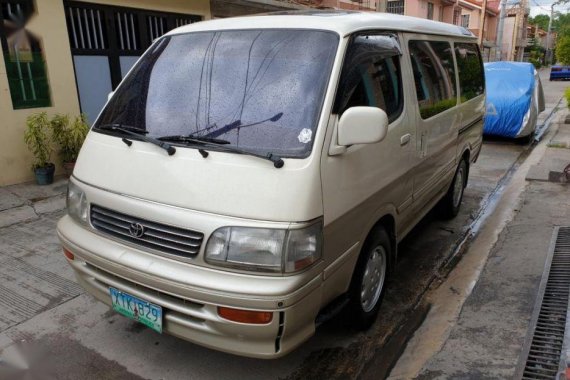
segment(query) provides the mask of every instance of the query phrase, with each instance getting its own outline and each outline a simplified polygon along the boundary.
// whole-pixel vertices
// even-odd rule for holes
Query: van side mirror
[[[386,112],[379,108],[375,107],[358,106],[349,108],[341,115],[338,126],[338,145],[347,146],[357,144],[370,144],[380,142],[386,137],[388,129],[388,118]]]
[[[108,94],[107,101],[109,101],[111,99],[114,93],[114,91],[112,91]]]

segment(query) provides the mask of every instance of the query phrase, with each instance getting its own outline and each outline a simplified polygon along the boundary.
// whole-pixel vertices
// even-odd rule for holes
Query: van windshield
[[[305,157],[309,155],[338,43],[338,35],[330,32],[303,30],[271,30],[263,29],[188,33],[164,37],[152,46],[124,80],[100,115],[94,127],[98,132],[114,134],[108,131],[97,130],[97,126],[112,124],[128,126],[151,137],[186,136],[224,140],[227,145],[265,154],[269,152],[285,157]]]

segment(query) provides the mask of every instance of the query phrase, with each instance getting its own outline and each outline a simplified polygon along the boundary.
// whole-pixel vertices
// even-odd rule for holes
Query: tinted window
[[[338,42],[338,35],[329,32],[298,30],[239,30],[232,31],[190,33],[165,37],[154,45],[125,79],[101,114],[97,124],[119,123],[146,130],[149,136],[182,135],[202,136],[227,140],[230,145],[261,153],[271,152],[286,157],[304,157],[310,152]]]
[[[400,66],[400,49],[397,41],[394,36],[378,35],[371,36],[358,36],[354,38],[347,52],[342,74],[337,101],[337,110],[341,113],[348,108],[356,106],[369,106],[378,107],[386,111],[390,121],[394,120],[401,114],[403,106],[402,85]]]
[[[484,93],[484,75],[482,62],[477,44],[469,43],[456,43],[455,48],[459,78],[461,100],[466,101]]]
[[[446,42],[420,41],[410,41],[409,45],[417,97],[419,105],[421,117],[426,119],[450,108],[456,105],[457,101],[456,96],[456,84],[453,57],[450,44]]]

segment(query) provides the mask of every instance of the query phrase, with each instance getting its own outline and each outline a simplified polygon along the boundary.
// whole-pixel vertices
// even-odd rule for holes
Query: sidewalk
[[[570,183],[560,183],[563,179],[561,173],[570,162],[570,124],[563,124],[568,111],[564,109],[557,114],[550,132],[545,137],[549,142],[539,162],[530,168],[526,177],[527,182],[514,217],[504,228],[490,253],[479,278],[440,350],[424,365],[416,379],[498,379],[511,378],[515,373],[526,338],[554,228],[558,226],[570,226]],[[393,379],[403,378],[397,373],[391,373]]]
[[[34,183],[28,183],[15,185],[4,187],[0,187],[0,228],[19,223],[37,219],[43,214],[59,211],[65,208],[65,201],[67,185],[67,178],[60,177],[55,180],[53,184],[45,186],[39,186]]]

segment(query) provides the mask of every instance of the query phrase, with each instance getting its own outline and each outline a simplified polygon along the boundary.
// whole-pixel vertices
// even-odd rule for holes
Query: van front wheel
[[[364,245],[357,263],[350,288],[350,297],[349,310],[351,318],[356,328],[363,330],[369,328],[374,322],[384,295],[384,286],[388,271],[388,262],[391,252],[391,245],[389,236],[385,229],[381,227],[375,230]]]
[[[459,212],[463,196],[468,173],[466,160],[462,159],[457,169],[452,183],[447,193],[441,202],[440,207],[445,218],[451,219],[456,216]]]

